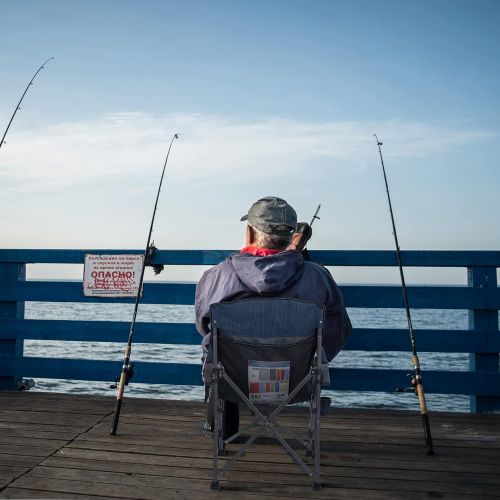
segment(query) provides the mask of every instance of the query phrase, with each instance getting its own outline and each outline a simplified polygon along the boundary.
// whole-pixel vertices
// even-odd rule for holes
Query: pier
[[[441,498],[455,499],[498,498],[500,494],[500,419],[498,415],[478,415],[454,413],[432,413],[431,418],[436,456],[426,456],[420,417],[417,412],[339,409],[322,418],[322,440],[321,467],[323,488],[322,492],[312,492],[309,480],[281,448],[264,437],[249,449],[243,460],[226,475],[219,492],[210,491],[212,458],[211,439],[200,435],[198,424],[205,412],[202,403],[129,398],[125,400],[118,435],[109,436],[114,398],[41,393],[1,392],[0,397],[0,498],[121,498],[125,499],[198,498],[276,499],[283,498],[418,499]],[[308,414],[306,408],[290,408],[284,421],[291,426],[301,424]],[[228,445],[228,457],[236,445]]]
[[[435,328],[415,331],[419,352],[469,353],[469,371],[424,370],[425,393],[470,395],[470,414],[429,412],[436,456],[426,456],[419,412],[379,410],[337,409],[322,419],[322,492],[312,492],[308,478],[267,438],[260,439],[234,471],[229,472],[219,492],[210,492],[211,439],[201,436],[198,425],[204,414],[203,403],[125,398],[118,436],[109,436],[114,399],[110,397],[15,391],[23,377],[115,382],[122,359],[67,359],[23,355],[24,339],[90,342],[126,342],[129,325],[128,321],[94,321],[24,318],[26,301],[99,303],[130,302],[134,299],[84,297],[81,283],[73,281],[26,281],[26,266],[33,264],[82,264],[85,254],[138,254],[139,250],[38,250],[0,250],[0,483],[0,498],[253,498],[496,498],[500,497],[500,392],[498,311],[500,307],[497,270],[500,265],[500,252],[472,251],[402,251],[404,267],[461,267],[467,278],[467,285],[412,285],[407,287],[411,309],[457,309],[470,311],[468,329],[458,330]],[[330,368],[331,389],[355,391],[390,391],[408,385],[408,369]],[[199,363],[136,362],[133,383],[200,385]],[[410,366],[407,330],[362,326],[355,329],[345,349],[357,351],[399,351],[407,353]],[[403,298],[399,285],[341,285],[348,308],[403,308]],[[200,339],[192,323],[138,322],[134,342],[182,345],[198,344]],[[310,251],[311,260],[329,266],[396,266],[395,251]],[[141,303],[187,305],[194,302],[195,283],[147,282]],[[232,252],[227,250],[158,251],[152,263],[168,265],[215,265]],[[286,418],[293,427],[306,417],[303,408],[291,407]]]

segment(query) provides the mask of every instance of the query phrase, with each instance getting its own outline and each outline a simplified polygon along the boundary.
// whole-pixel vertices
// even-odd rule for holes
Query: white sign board
[[[99,255],[85,254],[83,286],[85,296],[102,297],[136,297],[138,292],[139,283],[144,259],[144,255],[127,254],[119,255]]]

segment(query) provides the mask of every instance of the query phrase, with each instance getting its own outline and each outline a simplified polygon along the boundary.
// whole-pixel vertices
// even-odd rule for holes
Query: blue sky
[[[160,248],[239,248],[244,234],[239,218],[256,198],[272,194],[282,196],[296,207],[301,219],[309,220],[317,204],[322,202],[322,215],[310,248],[393,249],[393,242],[374,132],[382,139],[401,248],[412,249],[500,249],[499,91],[500,85],[500,2],[496,1],[257,1],[26,1],[0,0],[0,129],[2,133],[25,86],[38,66],[51,55],[57,58],[41,72],[27,96],[0,152],[0,215],[2,248],[142,248],[169,139],[177,131],[182,136],[173,149],[157,218],[155,235]]]

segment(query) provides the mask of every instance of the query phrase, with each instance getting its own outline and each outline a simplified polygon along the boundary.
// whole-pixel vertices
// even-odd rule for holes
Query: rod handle
[[[127,377],[127,368],[125,364],[121,373],[120,380],[118,388],[116,403],[113,420],[112,429],[110,433],[112,435],[116,435],[121,409],[123,399],[123,395]]]

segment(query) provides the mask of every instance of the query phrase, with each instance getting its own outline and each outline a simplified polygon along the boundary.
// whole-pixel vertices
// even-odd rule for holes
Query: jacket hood
[[[260,295],[270,295],[279,293],[287,288],[300,276],[304,261],[301,253],[296,251],[285,251],[274,255],[264,256],[256,256],[245,253],[236,254],[230,257],[230,261],[239,279],[249,288]]]

